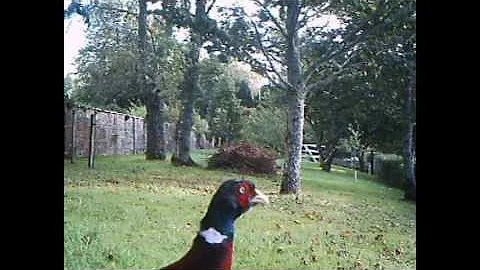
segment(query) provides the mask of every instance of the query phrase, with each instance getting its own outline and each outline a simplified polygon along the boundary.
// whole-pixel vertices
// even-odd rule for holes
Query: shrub
[[[276,156],[274,152],[251,144],[243,143],[235,144],[219,149],[218,152],[212,155],[208,162],[208,168],[225,168],[238,169],[243,173],[247,174],[256,173],[275,174],[277,171],[277,166],[275,162]]]
[[[247,118],[247,122],[243,125],[242,136],[242,140],[251,143],[264,147],[270,148],[274,150],[278,153],[285,153],[286,145],[285,146],[286,128],[285,122],[286,120],[286,115],[285,110],[274,108],[265,108],[261,107],[254,110],[250,110],[250,117]]]
[[[383,158],[378,158],[376,164],[377,168],[376,170],[379,180],[385,184],[392,187],[400,188],[405,189],[406,185],[404,170],[402,162],[402,159],[398,157],[394,158],[390,157],[381,157]]]

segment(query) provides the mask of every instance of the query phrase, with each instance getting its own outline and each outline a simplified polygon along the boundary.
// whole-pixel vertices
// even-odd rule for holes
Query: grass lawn
[[[288,195],[278,196],[280,177],[248,176],[244,177],[254,180],[258,188],[270,197],[271,203],[264,207],[256,207],[238,219],[236,225],[234,269],[416,269],[416,205],[402,200],[403,191],[386,187],[371,180],[368,175],[358,173],[359,180],[354,181],[352,170],[334,166],[332,173],[323,172],[315,163],[303,162],[303,192],[301,196]],[[87,159],[79,159],[76,164],[64,163],[64,269],[157,269],[180,258],[189,248],[213,193],[222,181],[231,178],[242,178],[241,174],[202,168],[175,167],[168,161],[145,161],[143,155],[132,156],[98,157],[93,170],[87,169]],[[204,167],[209,151],[197,151],[192,157]]]

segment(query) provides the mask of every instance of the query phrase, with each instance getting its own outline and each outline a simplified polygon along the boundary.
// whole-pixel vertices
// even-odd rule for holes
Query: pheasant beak
[[[250,204],[252,206],[257,206],[255,205],[260,204],[264,205],[269,203],[269,201],[268,197],[264,194],[258,189],[256,187],[255,191],[256,195],[251,199]]]

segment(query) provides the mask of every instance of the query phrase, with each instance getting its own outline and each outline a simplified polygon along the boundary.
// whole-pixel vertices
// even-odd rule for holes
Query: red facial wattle
[[[268,204],[268,197],[261,192],[260,190],[256,189],[254,185],[251,183],[241,183],[237,189],[237,194],[239,203],[241,207],[246,212],[249,208],[258,204]]]
[[[255,188],[247,184],[241,184],[238,189],[238,193],[237,194],[240,206],[245,210],[247,210],[250,206],[250,199],[256,195],[255,190]]]

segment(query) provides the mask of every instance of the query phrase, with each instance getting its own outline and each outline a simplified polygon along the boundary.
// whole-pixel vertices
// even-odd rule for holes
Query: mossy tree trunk
[[[147,160],[151,160],[155,159],[164,160],[166,159],[166,135],[164,123],[165,123],[165,116],[163,115],[165,110],[165,103],[159,96],[159,92],[153,92],[150,97],[146,103],[146,108],[147,136],[147,140],[146,151],[145,156]]]
[[[196,0],[195,16],[192,25],[190,26],[191,34],[190,50],[187,58],[188,64],[187,72],[185,74],[181,97],[182,99],[182,112],[178,124],[178,130],[176,144],[176,150],[172,158],[172,163],[178,166],[192,166],[196,165],[190,154],[192,137],[193,115],[193,108],[195,97],[199,91],[199,83],[198,79],[199,75],[199,55],[200,49],[203,43],[202,30],[206,21],[206,0]]]

